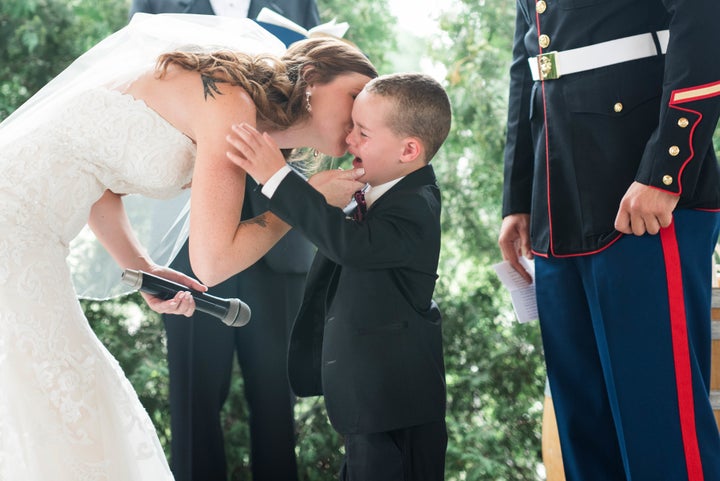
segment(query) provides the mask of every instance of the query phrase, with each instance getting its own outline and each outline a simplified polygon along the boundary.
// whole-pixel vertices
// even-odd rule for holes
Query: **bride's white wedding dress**
[[[140,101],[113,90],[93,89],[68,102],[54,118],[45,118],[36,128],[0,151],[0,481],[159,481],[173,479],[151,421],[121,369],[92,332],[76,298],[67,264],[68,244],[86,223],[91,206],[107,188],[117,193],[137,193],[159,198],[176,195],[190,182],[195,155],[195,144]]]
[[[86,224],[91,206],[106,190],[155,198],[175,197],[191,180],[196,151],[194,143],[138,99],[98,85],[125,85],[153,66],[158,55],[191,44],[210,50],[225,47],[244,52],[281,55],[285,48],[281,42],[252,20],[189,14],[135,15],[129,25],[99,43],[78,59],[0,125],[0,481],[160,481],[173,480],[152,422],[116,361],[91,330],[77,300],[68,264],[69,243]],[[83,293],[89,284],[103,285],[109,272],[92,251],[73,249],[72,263],[80,259]],[[165,234],[153,216],[148,229]],[[95,296],[111,293],[103,286]],[[178,238],[187,233],[172,232]]]

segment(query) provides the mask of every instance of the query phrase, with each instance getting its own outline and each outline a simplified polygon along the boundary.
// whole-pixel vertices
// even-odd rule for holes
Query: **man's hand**
[[[615,221],[615,229],[622,233],[640,236],[646,233],[653,235],[657,234],[661,228],[669,226],[672,221],[672,214],[679,200],[679,196],[638,182],[633,182],[621,201]]]
[[[346,171],[342,170],[329,170],[321,171],[315,174],[309,179],[309,183],[317,190],[323,194],[328,204],[342,208],[346,206],[350,201],[354,192],[361,189],[365,184],[356,180],[364,174],[364,169],[360,168]]]
[[[530,214],[512,214],[504,217],[501,227],[498,242],[504,260],[507,260],[510,264],[528,283],[532,283],[532,277],[520,263],[520,257],[524,256],[529,259],[533,258],[530,242],[529,226]]]
[[[232,133],[227,136],[228,141],[235,149],[227,151],[227,157],[234,163],[246,171],[259,184],[264,184],[279,170],[287,164],[279,148],[272,138],[266,133],[261,133],[247,123],[232,126]]]

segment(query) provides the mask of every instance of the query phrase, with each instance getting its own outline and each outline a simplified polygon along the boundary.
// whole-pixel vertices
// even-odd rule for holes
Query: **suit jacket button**
[[[679,147],[674,145],[675,146],[671,146],[668,150],[669,154],[674,157],[680,154],[680,149]]]
[[[539,43],[540,47],[545,48],[547,48],[550,44],[550,37],[544,34],[539,36]]]
[[[545,1],[541,0],[538,0],[536,4],[536,11],[540,14],[544,13],[546,11],[547,5]]]
[[[667,186],[671,185],[673,182],[673,177],[669,175],[664,175],[662,179],[663,184]]]
[[[682,128],[686,128],[689,124],[688,118],[682,117],[679,119],[678,120],[678,126]]]
[[[614,104],[613,108],[616,113],[620,113],[623,109],[623,104],[620,102],[618,102]]]

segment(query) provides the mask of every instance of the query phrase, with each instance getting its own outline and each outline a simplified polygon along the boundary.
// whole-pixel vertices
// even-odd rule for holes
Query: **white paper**
[[[343,37],[349,28],[348,22],[338,22],[334,19],[328,22],[316,26],[308,30],[294,22],[284,17],[276,12],[265,7],[263,7],[257,16],[256,20],[289,29],[307,37],[317,33],[329,35],[339,38]]]
[[[519,322],[524,323],[535,320],[539,318],[538,314],[535,289],[534,274],[534,263],[524,257],[520,257],[520,263],[530,274],[533,280],[530,284],[512,267],[508,261],[504,261],[493,266],[502,283],[509,290],[514,311]]]

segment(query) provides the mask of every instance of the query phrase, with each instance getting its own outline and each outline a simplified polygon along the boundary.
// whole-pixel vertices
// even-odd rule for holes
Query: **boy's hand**
[[[287,164],[278,146],[266,132],[262,134],[249,124],[244,123],[239,125],[232,125],[232,133],[225,137],[234,149],[227,152],[227,157],[234,163],[245,170],[258,184],[264,184],[279,170]]]

